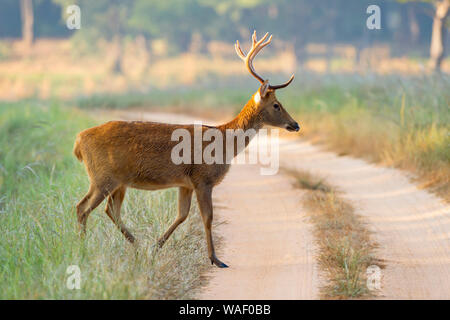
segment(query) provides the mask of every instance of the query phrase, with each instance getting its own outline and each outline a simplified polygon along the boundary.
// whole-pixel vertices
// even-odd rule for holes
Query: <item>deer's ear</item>
[[[269,90],[269,85],[268,80],[265,80],[263,84],[261,86],[259,90],[259,91],[261,98],[264,98]]]

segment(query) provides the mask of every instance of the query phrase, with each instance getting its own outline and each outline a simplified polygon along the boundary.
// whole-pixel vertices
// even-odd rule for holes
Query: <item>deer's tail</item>
[[[75,142],[73,152],[77,159],[81,162],[83,160],[80,148],[80,140],[81,140],[79,136],[77,136],[77,138]]]

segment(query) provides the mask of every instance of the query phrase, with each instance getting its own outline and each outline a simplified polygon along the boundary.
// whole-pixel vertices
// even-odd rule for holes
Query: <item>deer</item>
[[[88,192],[76,206],[76,212],[80,235],[85,236],[88,215],[107,198],[105,212],[127,240],[131,243],[135,243],[135,238],[121,219],[121,208],[127,188],[132,188],[151,191],[168,188],[178,188],[178,212],[176,218],[166,231],[158,240],[156,245],[161,248],[178,226],[186,220],[190,210],[193,193],[195,193],[206,236],[208,255],[212,265],[222,268],[229,267],[216,257],[212,236],[213,206],[212,196],[213,188],[221,182],[230,168],[230,163],[188,163],[174,164],[171,160],[171,150],[177,142],[171,139],[172,132],[177,129],[186,129],[193,135],[194,125],[186,125],[136,121],[112,121],[84,130],[77,135],[73,151],[77,159],[84,164],[90,183]],[[287,87],[294,79],[293,74],[287,82],[280,85],[271,85],[256,72],[253,66],[253,60],[258,53],[271,42],[272,36],[268,37],[268,32],[258,41],[255,30],[252,36],[252,46],[246,56],[241,49],[238,40],[235,44],[236,53],[244,62],[249,73],[260,82],[260,86],[236,117],[223,125],[215,126],[202,126],[201,130],[214,129],[224,132],[228,129],[257,130],[266,125],[282,128],[291,131],[299,131],[299,125],[288,113],[277,99],[275,94],[276,90]],[[234,147],[233,158],[250,143],[250,137],[241,148]]]

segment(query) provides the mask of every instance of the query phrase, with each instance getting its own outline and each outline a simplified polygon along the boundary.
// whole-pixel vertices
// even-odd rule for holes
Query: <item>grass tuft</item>
[[[315,237],[320,249],[319,260],[320,267],[326,273],[327,283],[322,289],[322,297],[328,299],[367,298],[374,294],[367,287],[366,271],[367,267],[378,262],[373,255],[374,244],[370,238],[370,234],[361,219],[354,211],[353,207],[340,197],[336,189],[326,183],[325,179],[314,176],[307,172],[291,170],[285,170],[295,178],[295,186],[307,191],[304,203],[309,210],[311,222],[314,226]]]

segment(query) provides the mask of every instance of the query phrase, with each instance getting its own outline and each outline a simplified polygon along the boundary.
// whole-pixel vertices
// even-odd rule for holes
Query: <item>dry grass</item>
[[[43,99],[52,98],[69,98],[97,93],[122,93],[132,90],[143,91],[152,88],[169,88],[175,86],[183,86],[194,85],[200,82],[208,82],[218,78],[246,77],[247,73],[241,62],[235,55],[232,44],[222,44],[219,50],[213,49],[205,54],[187,52],[172,56],[166,52],[160,53],[153,49],[148,51],[139,39],[126,43],[122,61],[123,75],[112,72],[115,57],[113,45],[104,41],[99,41],[96,47],[86,48],[75,41],[64,40],[39,39],[34,43],[32,51],[27,54],[23,53],[19,42],[0,41],[0,99],[16,100],[22,98],[38,97]],[[324,51],[316,52],[311,50],[311,56],[300,64],[291,48],[284,43],[275,41],[273,47],[268,48],[267,53],[256,60],[256,68],[265,75],[278,74],[289,74],[297,68],[303,72],[342,74],[349,73],[404,74],[423,74],[425,61],[419,61],[406,57],[392,58],[385,48],[367,48],[361,55],[361,62],[356,59],[356,49],[351,46],[334,46],[332,58],[325,58]],[[450,72],[450,58],[443,61],[443,72]],[[243,44],[246,49],[250,44]]]
[[[414,174],[414,180],[418,183],[419,187],[428,189],[446,201],[450,203],[450,168],[448,160],[448,143],[449,139],[448,128],[433,124],[428,127],[408,129],[400,128],[394,124],[386,122],[382,123],[379,128],[373,125],[373,119],[364,114],[358,114],[359,118],[353,116],[349,119],[341,115],[322,114],[319,116],[312,114],[301,116],[304,122],[303,131],[304,136],[314,142],[323,144],[340,155],[352,155],[373,162],[406,170]]]
[[[203,81],[207,82],[212,78],[221,77],[225,78],[238,75],[244,77],[248,74],[240,59],[235,56],[233,45],[229,48],[232,58],[221,55],[214,56],[189,52],[179,54],[175,56],[163,55],[155,55],[147,51],[137,42],[130,42],[126,44],[122,61],[123,74],[116,74],[112,71],[115,61],[115,54],[111,44],[104,42],[99,42],[98,47],[89,51],[81,50],[73,43],[68,40],[55,41],[43,39],[39,39],[35,43],[30,54],[23,55],[15,42],[9,43],[0,41],[0,48],[6,46],[11,48],[9,55],[5,57],[0,56],[0,99],[15,100],[22,98],[38,97],[42,99],[55,98],[69,98],[97,93],[124,93],[132,90],[139,91],[146,91],[150,88],[162,88],[193,85]],[[291,72],[296,66],[296,58],[292,51],[271,52],[258,61],[258,68],[265,73],[284,73]]]
[[[353,207],[347,202],[341,198],[335,188],[327,184],[323,178],[317,177],[305,172],[293,170],[286,171],[295,178],[295,187],[303,189],[307,191],[304,201],[305,206],[309,209],[311,222],[313,223],[315,236],[320,249],[319,262],[321,268],[326,274],[327,283],[322,289],[322,297],[326,299],[368,298],[374,294],[368,290],[366,283],[366,269],[376,261],[373,255],[374,244],[370,238],[370,234],[361,219],[354,211]]]

